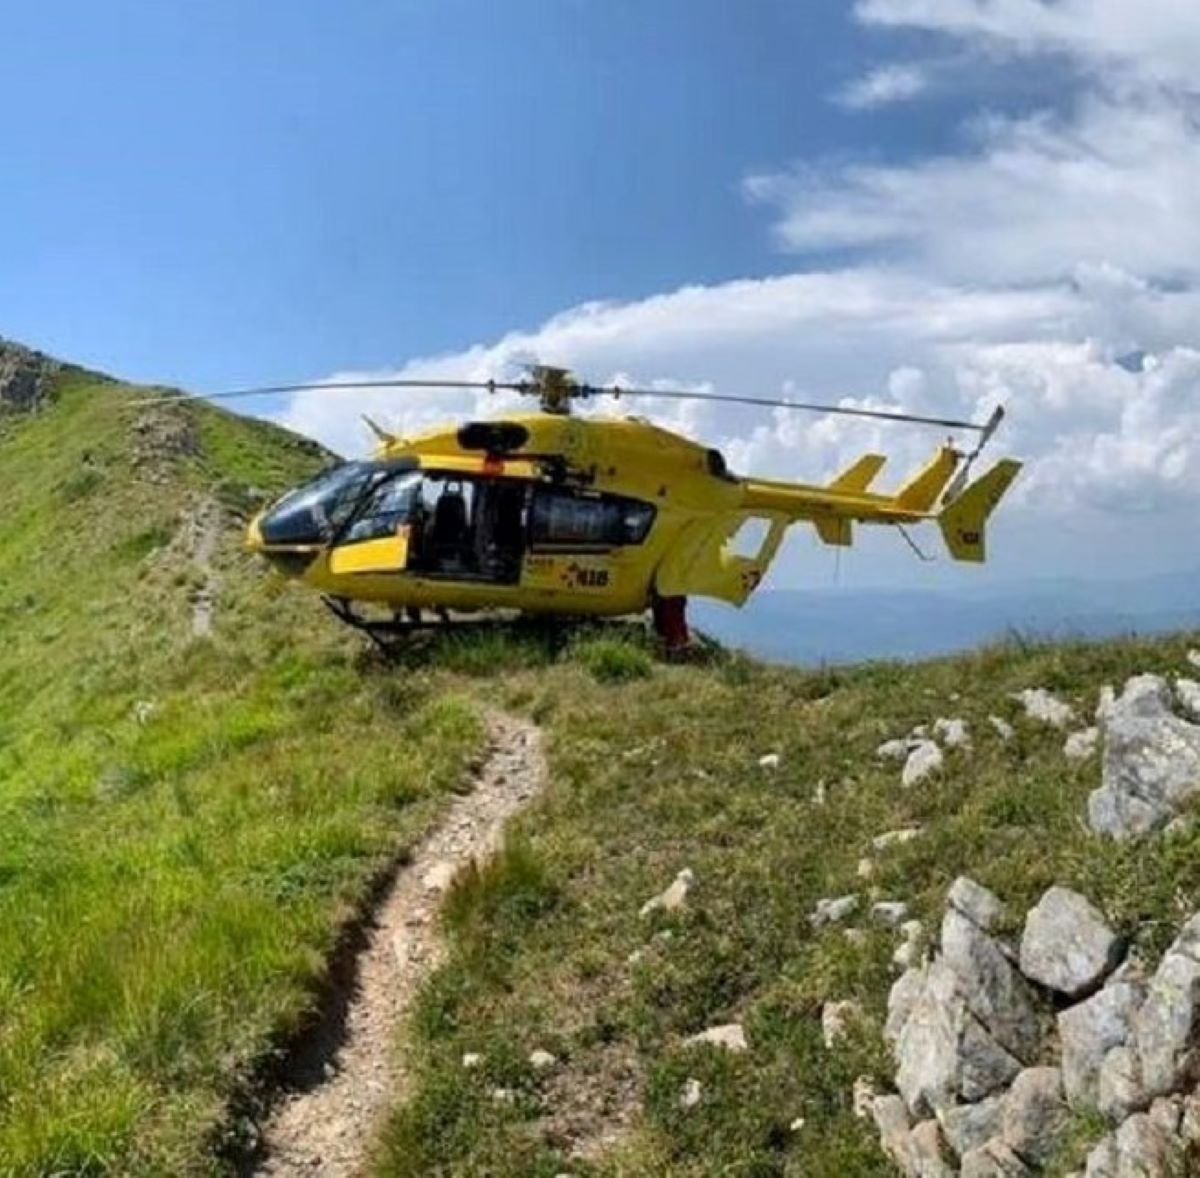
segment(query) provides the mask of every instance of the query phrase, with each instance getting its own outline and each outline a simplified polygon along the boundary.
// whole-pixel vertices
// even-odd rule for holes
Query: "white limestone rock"
[[[1030,688],[1014,694],[1013,698],[1023,706],[1028,718],[1065,730],[1076,717],[1072,707],[1060,700],[1047,690],[1040,688]]]
[[[919,784],[941,770],[944,763],[944,756],[939,746],[931,741],[923,741],[910,752],[903,768],[901,779],[902,786],[907,789]]]
[[[1190,650],[1187,654],[1186,658],[1190,666],[1200,671],[1200,650]]]
[[[876,749],[876,757],[883,760],[903,761],[907,759],[910,749],[910,742],[906,739],[894,739],[885,742]]]
[[[973,1150],[963,1156],[961,1160],[960,1178],[1023,1178],[1034,1173],[1001,1139],[995,1139]]]
[[[558,1061],[556,1057],[551,1053],[543,1049],[535,1049],[528,1057],[529,1065],[536,1071],[546,1071],[554,1067]]]
[[[894,965],[901,970],[907,970],[919,963],[921,940],[924,930],[922,922],[918,920],[904,921],[900,928],[902,939],[901,943],[894,952],[892,959]]]
[[[749,1048],[742,1024],[735,1023],[712,1027],[685,1040],[686,1046],[709,1045],[716,1046],[734,1053],[743,1053]]]
[[[1012,739],[1015,735],[1015,731],[1012,725],[1006,720],[1001,717],[995,715],[991,715],[987,718],[989,723],[1002,741],[1006,742]]]
[[[910,968],[892,985],[889,995],[884,1033],[885,1039],[892,1044],[896,1044],[904,1027],[925,987],[926,971],[919,968]]]
[[[782,759],[778,753],[770,753],[764,755],[759,758],[758,763],[759,767],[769,771],[773,771],[779,768]]]
[[[960,876],[953,883],[948,893],[947,904],[985,932],[990,932],[1003,917],[1005,912],[1003,903],[989,890],[968,877]]]
[[[1090,901],[1079,893],[1067,888],[1055,886],[1046,891],[1036,906],[1028,913],[1020,946],[1020,969],[1025,976],[1047,987],[1073,998],[1095,987],[1118,965],[1122,949],[1121,940]]]
[[[1200,682],[1189,678],[1179,677],[1175,681],[1175,693],[1183,710],[1192,721],[1200,722]]]
[[[971,742],[968,725],[962,718],[938,718],[934,723],[933,730],[936,737],[948,748],[970,748]]]
[[[899,993],[896,1009],[908,1003],[908,1018],[891,1020],[891,1031],[896,1034],[894,1052],[897,1063],[896,1085],[913,1115],[926,1116],[953,1105],[961,1098],[979,1100],[1001,1088],[1021,1070],[1021,1062],[1000,1046],[969,1010],[957,976],[944,960],[936,959],[915,973],[919,979],[919,990],[911,979]]]
[[[1141,676],[1129,681],[1120,697],[1109,707],[1104,723],[1104,748],[1101,787],[1089,797],[1089,822],[1093,830],[1119,839],[1160,829],[1192,799],[1200,795],[1200,727],[1173,714],[1170,688],[1159,676]]]
[[[1023,1071],[1016,1077],[1004,1098],[1001,1139],[1011,1150],[1029,1164],[1040,1168],[1053,1156],[1067,1127],[1069,1118],[1059,1069],[1051,1067],[1033,1067]]]
[[[941,933],[942,958],[958,978],[969,1010],[996,1041],[1010,1054],[1023,1061],[1031,1060],[1036,1053],[1040,1037],[1038,1014],[1032,991],[997,941],[955,907],[950,907],[945,913]]]
[[[1200,1020],[1200,914],[1189,921],[1162,959],[1150,982],[1146,998],[1133,1017],[1132,1041],[1136,1048],[1142,1094],[1137,1106],[1143,1106],[1151,1099],[1178,1091],[1187,1082],[1195,1079],[1200,1061],[1200,1045],[1196,1033]]]
[[[849,894],[840,897],[819,899],[809,918],[812,925],[817,928],[832,924],[842,923],[858,908],[859,898],[857,894]]]
[[[1074,761],[1082,761],[1090,759],[1096,752],[1099,744],[1100,732],[1099,727],[1091,727],[1069,734],[1064,746],[1064,754],[1067,759]]]
[[[1057,1021],[1061,1052],[1064,1088],[1067,1101],[1073,1108],[1084,1109],[1097,1106],[1099,1099],[1099,1080],[1101,1067],[1108,1052],[1127,1043],[1132,1029],[1132,1019],[1145,994],[1145,979],[1136,965],[1128,964],[1111,977],[1098,994],[1059,1013]]]
[[[658,911],[669,912],[678,911],[684,907],[695,884],[695,873],[689,868],[684,868],[677,875],[671,884],[661,893],[653,897],[644,904],[640,910],[640,916],[644,918]]]
[[[690,1110],[700,1103],[702,1096],[702,1087],[699,1080],[692,1078],[687,1078],[679,1098],[679,1107],[685,1110]]]
[[[971,1104],[962,1104],[942,1109],[938,1115],[946,1140],[957,1155],[961,1158],[973,1151],[979,1149],[1000,1133],[1005,1098],[1002,1093]]]
[[[879,852],[885,851],[892,847],[905,844],[919,837],[922,833],[922,827],[909,827],[886,832],[877,836],[872,839],[872,847],[874,851]]]
[[[871,914],[876,923],[888,928],[898,928],[903,924],[908,914],[908,904],[901,901],[878,901],[872,905]]]

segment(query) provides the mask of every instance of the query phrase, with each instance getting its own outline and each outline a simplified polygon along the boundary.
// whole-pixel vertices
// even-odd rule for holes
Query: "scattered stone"
[[[493,1102],[500,1104],[513,1104],[516,1099],[516,1094],[511,1088],[498,1087],[491,1090],[490,1096]]]
[[[1000,1139],[994,1139],[964,1155],[961,1160],[960,1178],[1022,1178],[1034,1172]]]
[[[901,925],[900,930],[903,940],[894,952],[892,960],[894,965],[903,970],[907,970],[918,963],[921,939],[923,932],[923,923],[917,920],[906,921]]]
[[[876,757],[883,760],[903,761],[907,759],[910,749],[910,742],[906,739],[894,739],[881,744],[876,750]]]
[[[1020,948],[1020,968],[1026,977],[1073,998],[1097,986],[1119,963],[1122,946],[1120,939],[1107,923],[1101,913],[1082,895],[1067,888],[1055,886],[1048,889],[1027,916]]]
[[[1100,1071],[1097,1089],[1097,1109],[1112,1122],[1120,1122],[1142,1102],[1143,1096],[1137,1057],[1133,1047],[1126,1045],[1121,1045],[1111,1049],[1105,1054]]]
[[[988,718],[989,723],[1002,740],[1007,742],[1013,738],[1015,734],[1014,728],[1007,720],[995,715],[990,715]]]
[[[1095,754],[1099,744],[1100,732],[1098,727],[1091,727],[1069,734],[1064,746],[1064,754],[1069,760],[1080,761],[1089,759]]]
[[[684,1087],[679,1099],[680,1108],[687,1110],[695,1107],[700,1102],[702,1095],[702,1086],[696,1078],[689,1078],[685,1083]]]
[[[1190,650],[1187,654],[1186,658],[1189,665],[1196,669],[1200,670],[1200,650]]]
[[[734,1053],[746,1052],[748,1045],[742,1024],[733,1023],[710,1028],[685,1040],[685,1045],[690,1046],[707,1044],[720,1047]]]
[[[919,837],[923,831],[921,827],[910,827],[886,832],[872,839],[872,847],[877,852],[882,852],[894,846],[905,844]]]
[[[772,771],[778,769],[781,759],[779,754],[775,753],[770,753],[760,757],[758,763],[761,768]]]
[[[909,754],[902,772],[901,784],[905,788],[910,788],[922,782],[942,768],[944,760],[940,747],[931,741],[924,741],[916,746]]]
[[[529,1065],[536,1071],[544,1071],[554,1067],[558,1061],[556,1057],[551,1053],[542,1049],[536,1049],[529,1054],[528,1059]]]
[[[1160,829],[1200,791],[1200,726],[1173,715],[1171,692],[1162,677],[1147,675],[1129,680],[1121,696],[1111,705],[1105,719],[1105,742],[1101,788],[1093,792],[1089,800],[1089,821],[1093,830],[1119,838]]]
[[[1005,910],[1002,902],[989,890],[968,877],[960,876],[953,883],[948,893],[947,902],[948,906],[961,914],[983,931],[988,933],[1003,918]]]
[[[462,1055],[461,1062],[463,1068],[467,1070],[473,1070],[478,1068],[483,1062],[483,1056],[478,1053],[469,1052]]]
[[[806,1121],[804,1117],[797,1117],[789,1124],[789,1131],[793,1133],[798,1133],[805,1127]]]
[[[1022,704],[1028,717],[1064,730],[1075,718],[1074,710],[1068,705],[1043,688],[1030,688],[1014,694],[1012,698]]]
[[[867,880],[871,879],[875,875],[876,869],[874,862],[870,858],[864,857],[859,859],[856,869],[856,874],[859,879]]]
[[[1005,1097],[997,1094],[975,1103],[952,1106],[940,1111],[939,1117],[945,1137],[954,1152],[961,1157],[983,1146],[1000,1132]]]
[[[1038,1167],[1043,1166],[1053,1154],[1067,1126],[1068,1114],[1063,1092],[1061,1072],[1056,1067],[1034,1067],[1022,1071],[1014,1080],[1004,1100],[1002,1120],[1001,1141],[1024,1161]]]
[[[1200,1022],[1200,914],[1187,923],[1161,961],[1150,982],[1146,998],[1133,1017],[1132,1040],[1136,1046],[1142,1093],[1137,1105],[1142,1107],[1153,1098],[1177,1091],[1194,1076],[1198,1063],[1196,1029]]]
[[[847,928],[843,930],[843,936],[847,942],[859,948],[866,943],[867,938],[867,934],[864,930],[857,928]]]
[[[1097,994],[1059,1013],[1057,1021],[1061,1052],[1064,1090],[1069,1104],[1076,1108],[1096,1107],[1099,1102],[1099,1081],[1101,1066],[1107,1053],[1113,1048],[1122,1046],[1129,1040],[1133,1016],[1145,994],[1144,980],[1137,965],[1129,963],[1115,974]]]
[[[1002,1048],[970,1013],[955,972],[941,959],[936,959],[920,970],[921,985],[896,1041],[895,1054],[898,1065],[896,1084],[908,1108],[916,1115],[927,1115],[956,1104],[959,1095],[973,1101],[990,1095],[1021,1071],[1022,1063]]]
[[[818,928],[831,924],[840,923],[853,913],[859,902],[858,894],[850,894],[841,897],[819,899],[814,910],[809,919],[813,926]]]
[[[870,1112],[880,1136],[881,1145],[885,1153],[903,1168],[907,1159],[910,1130],[909,1116],[903,1100],[899,1096],[889,1095],[876,1098],[872,1103]]]
[[[909,968],[893,985],[889,993],[887,1018],[884,1029],[884,1037],[889,1043],[896,1044],[925,987],[926,975],[925,971],[918,968]]]
[[[644,918],[657,911],[672,912],[679,910],[684,906],[695,882],[694,872],[689,868],[683,868],[670,885],[661,893],[653,897],[644,904],[640,910],[640,916]]]
[[[909,908],[907,903],[900,901],[880,901],[873,904],[871,910],[871,915],[876,922],[888,928],[897,928],[901,926],[908,914]]]
[[[1140,1113],[1127,1118],[1115,1133],[1104,1138],[1088,1156],[1086,1172],[1087,1178],[1158,1178],[1183,1173],[1183,1143],[1179,1137],[1156,1121],[1152,1114]]]
[[[823,781],[818,783],[814,790],[813,799],[813,804],[819,807],[824,807],[827,803],[827,788]]]
[[[1187,678],[1180,677],[1175,680],[1175,692],[1180,704],[1183,709],[1193,721],[1200,722],[1200,682]]]
[[[956,908],[950,906],[945,913],[941,931],[942,958],[958,978],[968,1009],[990,1036],[1007,1052],[1018,1060],[1029,1061],[1035,1056],[1040,1036],[1039,1020],[1033,995],[1027,983],[996,940]]]
[[[851,1026],[862,1018],[862,1007],[853,1000],[826,1002],[822,1007],[821,1020],[823,1041],[826,1049],[833,1049],[839,1041],[845,1038]]]
[[[968,726],[964,720],[957,718],[938,718],[934,724],[934,733],[947,748],[969,748],[971,744]]]
[[[910,1168],[907,1172],[918,1178],[951,1178],[954,1172],[944,1159],[940,1126],[936,1120],[930,1119],[915,1126],[909,1135]]]

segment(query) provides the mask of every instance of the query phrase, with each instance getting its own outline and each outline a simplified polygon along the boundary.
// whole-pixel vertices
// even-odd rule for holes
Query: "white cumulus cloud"
[[[877,68],[850,83],[839,92],[837,99],[841,105],[851,109],[868,110],[910,100],[924,93],[928,88],[929,80],[925,69],[918,65],[898,63]]]

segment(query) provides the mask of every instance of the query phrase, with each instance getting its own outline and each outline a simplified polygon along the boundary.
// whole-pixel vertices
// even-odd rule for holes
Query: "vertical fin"
[[[849,494],[866,492],[887,461],[886,456],[875,454],[866,454],[835,478],[828,486],[828,490]]]
[[[921,471],[900,489],[895,498],[896,505],[903,510],[921,514],[929,512],[952,477],[960,459],[960,453],[951,446],[943,445]]]
[[[938,522],[950,554],[955,560],[980,563],[986,559],[986,522],[1021,469],[1021,463],[1014,460],[1002,460],[978,480],[970,485],[939,514]]]

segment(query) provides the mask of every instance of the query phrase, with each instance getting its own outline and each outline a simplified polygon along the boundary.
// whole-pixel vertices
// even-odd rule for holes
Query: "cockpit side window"
[[[264,515],[259,526],[266,544],[321,544],[329,541],[350,516],[359,500],[372,481],[382,477],[384,472],[374,463],[350,462],[329,470],[284,497]]]
[[[384,479],[374,487],[341,538],[341,543],[356,543],[395,534],[399,528],[410,521],[414,505],[419,494],[422,479],[419,473],[413,472]]]

